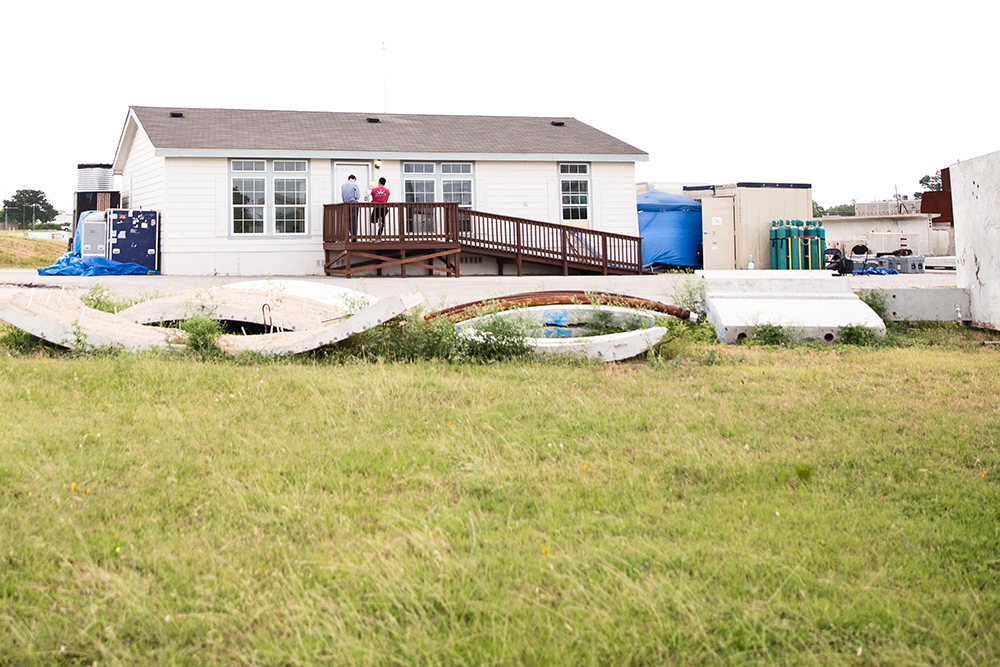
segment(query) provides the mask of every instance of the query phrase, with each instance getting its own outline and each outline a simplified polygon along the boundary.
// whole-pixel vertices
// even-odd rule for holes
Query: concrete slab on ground
[[[792,339],[833,342],[840,337],[841,329],[849,325],[863,326],[880,336],[885,334],[885,325],[881,318],[852,291],[850,283],[824,271],[700,271],[695,274],[705,281],[705,304],[708,321],[714,326],[720,342],[732,344],[752,335],[755,328],[765,324],[783,328]]]

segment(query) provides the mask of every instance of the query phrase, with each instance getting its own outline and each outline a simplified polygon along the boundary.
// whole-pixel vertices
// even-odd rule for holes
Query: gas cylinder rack
[[[770,234],[770,257],[772,269],[783,270],[820,270],[824,268],[824,254],[826,249],[825,232],[821,220],[778,220],[771,223]]]

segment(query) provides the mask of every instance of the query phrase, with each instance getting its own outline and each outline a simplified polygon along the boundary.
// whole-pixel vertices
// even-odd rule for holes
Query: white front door
[[[334,203],[342,203],[343,200],[341,190],[342,186],[352,174],[356,177],[356,181],[361,193],[361,201],[367,201],[369,197],[371,187],[370,178],[370,171],[371,165],[363,163],[336,163],[334,171],[334,180],[333,189]]]

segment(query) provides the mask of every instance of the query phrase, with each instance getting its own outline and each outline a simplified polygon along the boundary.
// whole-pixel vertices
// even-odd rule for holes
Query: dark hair
[[[384,177],[380,177],[378,182],[379,182],[380,185],[384,185],[386,184],[386,180]]]
[[[348,179],[349,180],[356,180],[356,178],[354,174],[351,174]]]

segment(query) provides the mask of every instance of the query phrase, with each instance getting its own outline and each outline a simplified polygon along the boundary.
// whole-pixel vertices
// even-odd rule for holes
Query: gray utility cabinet
[[[107,224],[105,220],[86,220],[82,223],[81,238],[81,256],[94,256],[107,257],[107,242],[108,238],[107,229]]]

